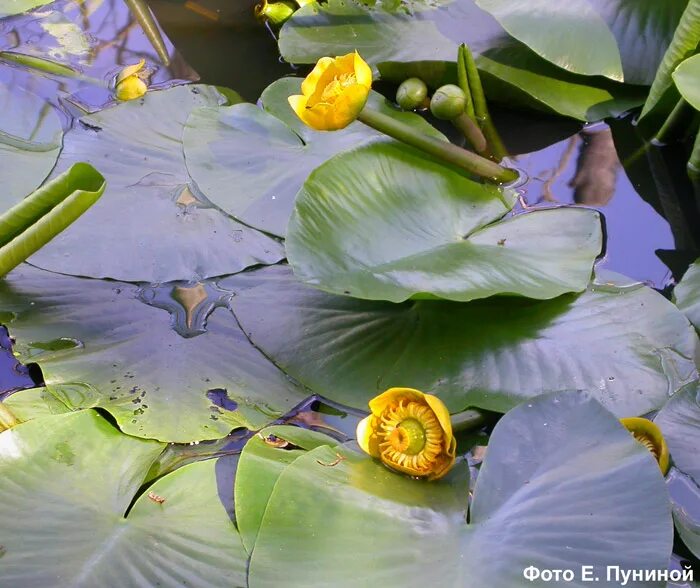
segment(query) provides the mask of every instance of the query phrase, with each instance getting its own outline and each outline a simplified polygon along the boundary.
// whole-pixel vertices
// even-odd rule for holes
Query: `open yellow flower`
[[[656,459],[661,470],[662,474],[666,474],[669,468],[669,451],[665,440],[659,427],[653,422],[644,418],[630,417],[620,419],[620,421],[632,434],[636,440],[647,448]]]
[[[370,68],[357,52],[334,58],[324,57],[319,60],[313,70],[302,83],[302,95],[290,96],[288,100],[293,110],[302,121],[313,129],[329,131],[343,129],[355,120],[366,103],[372,85],[372,73]]]
[[[136,99],[144,95],[147,91],[147,85],[140,77],[143,73],[145,64],[145,60],[141,59],[139,63],[125,67],[117,76],[115,82],[115,94],[118,100],[125,101]]]
[[[449,412],[439,398],[410,388],[391,388],[370,401],[369,406],[372,413],[360,422],[357,428],[357,440],[361,448],[372,457],[379,459],[391,469],[417,477],[424,477],[430,480],[441,478],[450,470],[455,461],[456,453],[456,441],[453,435]]]

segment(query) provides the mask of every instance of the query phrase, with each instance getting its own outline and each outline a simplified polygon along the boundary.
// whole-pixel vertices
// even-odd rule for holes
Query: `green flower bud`
[[[431,112],[436,118],[444,120],[452,120],[460,115],[464,111],[466,104],[466,97],[463,91],[457,86],[452,84],[448,84],[437,89],[432,98],[430,104],[430,108]]]
[[[261,2],[255,6],[255,14],[258,19],[262,21],[267,21],[276,26],[280,26],[290,18],[298,6],[289,0],[285,0],[277,2],[269,2],[266,0],[261,0]]]
[[[413,110],[420,107],[426,99],[428,90],[426,85],[421,79],[413,77],[408,79],[401,83],[397,90],[396,97],[396,101],[403,110]]]

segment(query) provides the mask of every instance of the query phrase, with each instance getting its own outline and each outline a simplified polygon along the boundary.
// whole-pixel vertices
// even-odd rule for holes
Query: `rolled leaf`
[[[106,186],[103,176],[89,164],[77,163],[0,216],[0,276],[3,276],[49,242],[77,219],[100,198]]]

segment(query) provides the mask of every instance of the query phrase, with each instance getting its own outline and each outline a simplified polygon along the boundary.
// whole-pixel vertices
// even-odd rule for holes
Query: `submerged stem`
[[[663,145],[672,142],[680,137],[687,128],[687,120],[692,114],[694,110],[690,104],[681,97],[676,105],[654,138],[654,142]]]
[[[518,177],[518,173],[514,170],[503,167],[496,163],[451,143],[426,135],[408,125],[366,106],[359,114],[358,119],[367,125],[385,134],[434,156],[443,161],[496,183],[506,183],[514,181]]]
[[[451,416],[451,421],[453,433],[471,430],[482,426],[486,421],[486,415],[480,411],[475,409],[471,409],[452,415]]]

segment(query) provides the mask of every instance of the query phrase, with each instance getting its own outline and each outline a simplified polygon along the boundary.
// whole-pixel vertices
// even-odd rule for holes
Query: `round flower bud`
[[[431,112],[436,118],[444,120],[451,120],[459,116],[464,111],[466,104],[466,97],[463,91],[457,86],[450,83],[439,88],[434,94],[430,103],[430,108]]]
[[[413,110],[420,107],[426,99],[428,90],[426,84],[419,78],[414,77],[407,79],[401,83],[397,90],[396,97],[397,104],[404,110]]]

